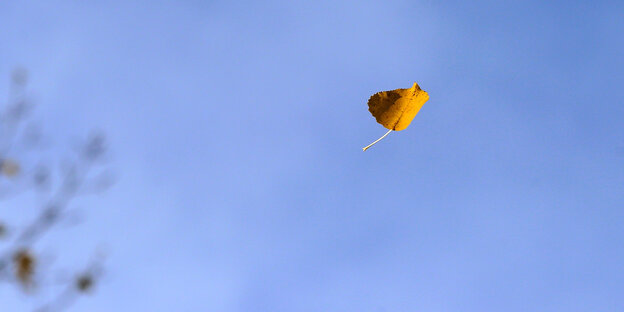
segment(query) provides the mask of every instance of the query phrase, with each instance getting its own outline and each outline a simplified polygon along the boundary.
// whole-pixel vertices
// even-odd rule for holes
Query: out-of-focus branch
[[[59,294],[56,298],[33,311],[38,312],[51,312],[62,311],[70,306],[83,294],[92,292],[97,280],[99,280],[103,272],[102,263],[104,259],[104,255],[100,254],[96,254],[92,259],[88,266],[84,269],[71,280]]]
[[[91,173],[104,162],[107,149],[104,134],[94,133],[78,145],[75,155],[61,167],[62,176],[58,187],[54,188],[54,182],[51,178],[50,167],[39,164],[32,172],[25,170],[25,164],[19,162],[15,156],[15,147],[23,141],[26,145],[35,146],[41,139],[35,128],[25,126],[33,106],[28,99],[25,90],[27,75],[24,70],[18,70],[13,73],[6,105],[0,104],[0,200],[6,199],[8,195],[34,190],[44,197],[42,208],[30,222],[20,230],[9,231],[9,227],[0,217],[0,243],[7,237],[10,241],[9,245],[0,250],[0,282],[6,281],[14,282],[25,290],[32,289],[35,284],[35,278],[40,267],[37,254],[34,250],[36,243],[57,224],[69,215],[72,210],[72,203],[80,196],[105,189],[113,183],[113,177],[107,170],[92,178]],[[79,295],[90,291],[102,273],[103,257],[94,257],[90,264],[70,281],[56,297],[36,311],[59,311],[71,305]],[[21,133],[25,133],[24,138],[20,139]],[[0,213],[7,207],[3,206]]]

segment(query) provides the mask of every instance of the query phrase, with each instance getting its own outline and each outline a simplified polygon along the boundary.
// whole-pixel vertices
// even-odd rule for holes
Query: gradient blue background
[[[84,224],[54,233],[45,248],[60,255],[60,264],[82,263],[100,242],[108,246],[107,274],[94,295],[79,301],[70,311],[624,311],[624,28],[623,1],[316,1],[1,1],[0,6],[0,92],[6,94],[10,71],[18,65],[29,69],[38,105],[37,115],[59,146],[95,127],[107,131],[120,181],[105,196],[81,201],[88,208]],[[386,132],[369,114],[365,101],[376,91],[410,87],[416,80],[431,97],[407,130],[393,134],[364,154],[360,148]],[[0,287],[1,310],[20,311],[33,303],[6,284]],[[5,208],[2,214],[23,214],[20,207]]]

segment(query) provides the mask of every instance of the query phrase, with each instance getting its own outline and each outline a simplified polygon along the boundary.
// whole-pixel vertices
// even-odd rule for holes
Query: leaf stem
[[[384,135],[367,146],[363,148],[363,151],[365,151],[384,138],[394,130],[389,130],[388,132],[384,134]]]

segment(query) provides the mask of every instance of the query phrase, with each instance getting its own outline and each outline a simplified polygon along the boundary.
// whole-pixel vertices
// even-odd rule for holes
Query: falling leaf
[[[368,101],[369,110],[379,123],[389,130],[386,134],[363,149],[365,151],[393,131],[400,131],[406,129],[424,104],[429,98],[428,93],[420,88],[418,84],[414,83],[412,87],[408,89],[399,89],[375,93]]]
[[[5,160],[0,160],[0,173],[8,177],[14,177],[19,174],[20,170],[20,168],[19,164],[9,159],[3,159]]]

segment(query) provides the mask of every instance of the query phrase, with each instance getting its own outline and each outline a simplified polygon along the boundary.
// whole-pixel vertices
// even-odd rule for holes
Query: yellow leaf
[[[13,257],[13,260],[15,268],[15,273],[18,280],[25,288],[29,288],[33,283],[33,279],[35,268],[36,259],[34,257],[29,251],[25,249],[21,249],[16,252]]]
[[[429,98],[428,93],[420,88],[418,84],[414,83],[412,87],[408,89],[399,89],[375,93],[368,101],[369,110],[379,123],[389,130],[386,134],[363,149],[364,151],[385,137],[392,131],[400,131],[406,129],[424,104]]]
[[[3,159],[5,160],[0,160],[0,173],[1,173],[8,177],[13,177],[19,174],[20,170],[20,168],[19,164],[13,161],[8,159]]]

